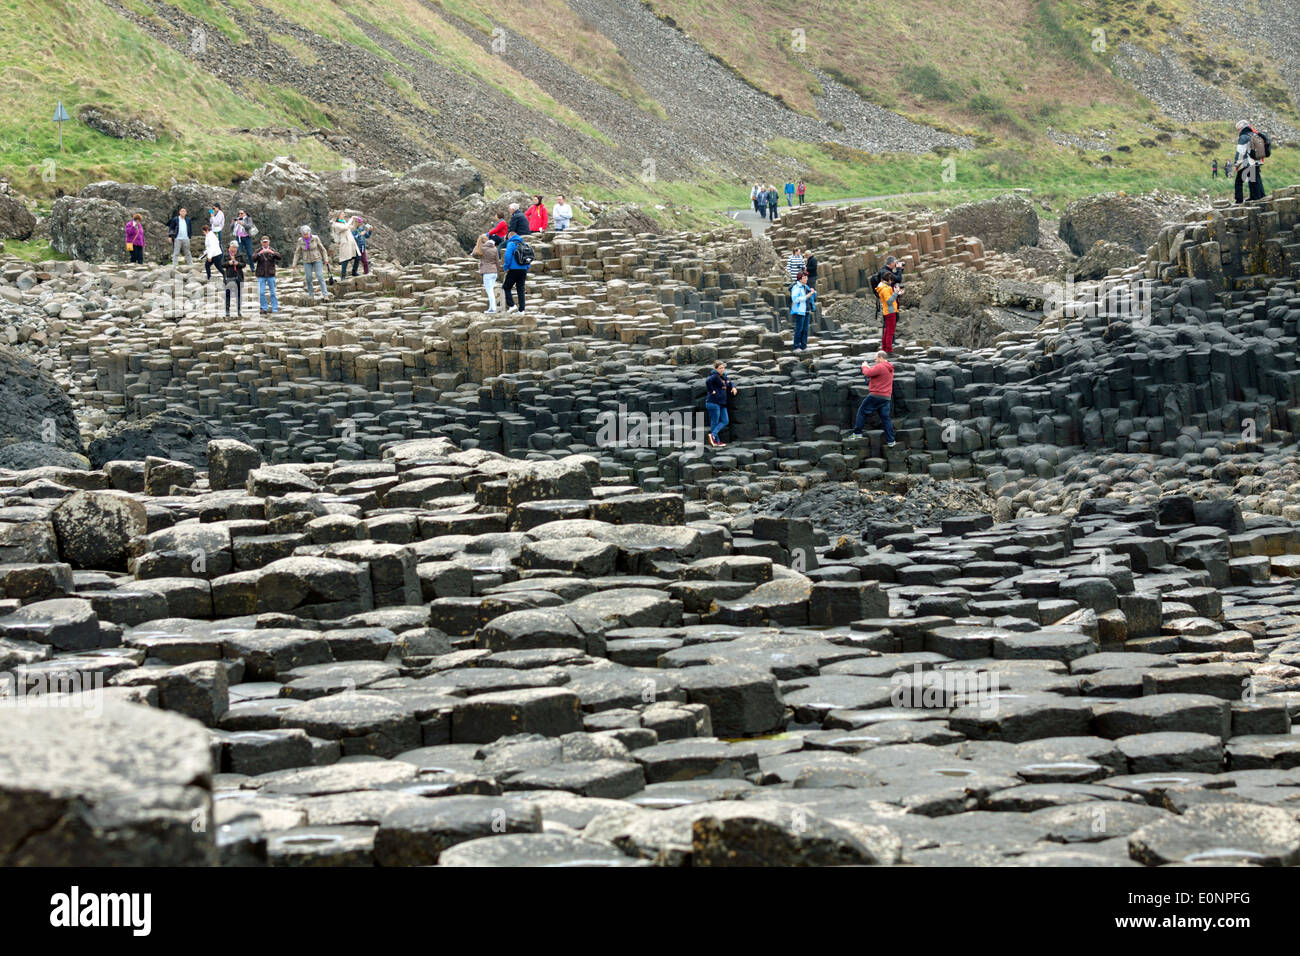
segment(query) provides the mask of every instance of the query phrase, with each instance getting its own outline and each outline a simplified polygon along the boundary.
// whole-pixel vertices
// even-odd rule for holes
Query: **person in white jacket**
[[[567,230],[571,224],[573,216],[572,208],[564,196],[559,196],[557,201],[552,209],[552,218],[554,229],[557,231]]]
[[[214,267],[220,272],[223,264],[223,253],[220,241],[216,232],[210,225],[203,225],[204,249],[203,253],[206,277],[211,279],[211,272]]]
[[[353,232],[359,225],[357,217],[346,218],[340,214],[331,224],[331,237],[335,246],[336,260],[341,266],[341,280],[347,278],[347,271],[352,260],[360,257],[360,251],[355,239]]]

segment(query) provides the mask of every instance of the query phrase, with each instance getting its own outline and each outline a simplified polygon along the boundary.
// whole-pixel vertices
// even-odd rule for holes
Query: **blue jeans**
[[[279,306],[276,285],[276,277],[270,277],[257,277],[259,292],[259,310],[264,311],[279,312]],[[268,291],[269,293],[269,306],[268,303]]]
[[[324,264],[321,260],[309,263],[304,263],[305,277],[305,290],[308,295],[313,295],[312,275],[315,274],[321,296],[327,296]]]
[[[806,350],[809,327],[809,317],[807,313],[797,314],[792,312],[791,317],[794,327],[792,350],[797,349]]]
[[[854,431],[860,434],[864,429],[867,418],[872,412],[878,412],[881,419],[885,442],[891,445],[895,440],[895,433],[891,418],[892,400],[882,396],[869,394],[860,405],[856,417]]]
[[[729,425],[729,418],[727,409],[725,405],[721,405],[710,402],[705,403],[710,422],[710,433],[716,441],[721,430]]]
[[[240,249],[244,255],[247,262],[251,263],[253,255],[253,247],[251,238],[246,235],[242,237],[237,237],[237,241]]]

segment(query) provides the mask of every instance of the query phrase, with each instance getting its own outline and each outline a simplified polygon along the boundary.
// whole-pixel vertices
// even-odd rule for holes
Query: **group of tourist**
[[[779,210],[780,194],[775,186],[771,184],[764,185],[756,183],[751,187],[751,202],[755,211],[763,218],[775,221],[779,220]],[[801,178],[797,183],[788,180],[784,185],[784,191],[787,208],[796,204],[804,204],[806,193],[806,185]]]
[[[500,219],[492,228],[478,236],[471,254],[477,265],[487,299],[487,314],[498,313],[496,289],[497,278],[504,272],[502,287],[506,312],[515,308],[515,295],[518,299],[517,315],[526,312],[526,277],[534,259],[534,252],[525,237],[549,229],[558,232],[570,229],[573,221],[573,209],[564,196],[560,195],[548,214],[543,195],[536,195],[533,202],[521,211],[518,203],[510,203],[505,218]]]

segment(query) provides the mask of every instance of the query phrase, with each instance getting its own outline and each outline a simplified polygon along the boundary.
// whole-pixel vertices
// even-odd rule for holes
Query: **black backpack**
[[[535,258],[535,254],[530,245],[521,238],[518,242],[515,249],[514,256],[516,262],[519,266],[524,267],[531,265]]]

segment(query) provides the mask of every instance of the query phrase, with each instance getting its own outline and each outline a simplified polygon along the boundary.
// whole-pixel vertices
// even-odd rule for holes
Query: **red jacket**
[[[507,236],[508,229],[506,221],[503,219],[487,233],[490,236],[497,236],[503,239]]]
[[[544,231],[547,227],[549,219],[545,205],[535,204],[528,207],[525,213],[527,219],[530,227],[533,232],[537,232]]]
[[[863,364],[862,371],[868,380],[870,394],[888,398],[892,397],[892,389],[894,373],[894,367],[888,361],[879,361],[872,365]]]

